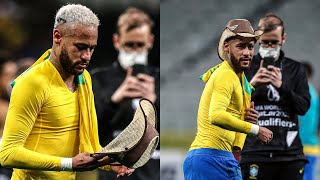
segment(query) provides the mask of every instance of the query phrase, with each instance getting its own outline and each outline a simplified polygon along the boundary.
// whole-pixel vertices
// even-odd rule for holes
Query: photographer
[[[113,43],[116,50],[119,51],[118,60],[114,62],[111,66],[103,68],[99,68],[92,70],[93,89],[95,94],[95,101],[97,113],[100,143],[104,145],[108,144],[113,139],[124,129],[128,126],[131,121],[138,104],[140,98],[144,98],[148,99],[155,104],[159,120],[160,105],[159,100],[159,69],[148,65],[148,52],[153,47],[154,37],[152,33],[153,22],[146,13],[136,8],[129,8],[119,16],[116,33],[113,36]],[[123,179],[133,179],[140,180],[151,179],[155,180],[160,179],[159,168],[160,170],[160,156],[158,148],[146,165],[136,170],[132,176]],[[100,179],[112,179],[117,177],[113,174],[100,171]],[[160,126],[158,119],[157,126],[158,133]]]
[[[268,144],[262,144],[255,136],[248,136],[243,149],[240,162],[242,171],[243,179],[270,179],[293,180],[301,180],[303,176],[304,166],[306,162],[298,130],[299,129],[298,116],[305,114],[310,106],[310,97],[307,78],[303,66],[298,62],[286,57],[281,49],[286,39],[286,35],[283,22],[279,17],[273,14],[267,14],[259,20],[259,29],[264,30],[264,34],[260,37],[259,42],[260,45],[259,54],[253,57],[251,68],[246,73],[249,81],[255,88],[252,98],[255,104],[255,109],[259,114],[258,125],[263,126],[271,130],[274,134],[273,140]]]

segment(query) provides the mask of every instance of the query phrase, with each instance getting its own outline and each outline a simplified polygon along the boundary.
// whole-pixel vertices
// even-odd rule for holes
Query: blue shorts
[[[183,165],[184,176],[185,180],[215,180],[213,179],[222,180],[242,180],[241,172],[239,164],[235,159],[232,153],[227,151],[220,150],[208,148],[202,148],[189,151]]]

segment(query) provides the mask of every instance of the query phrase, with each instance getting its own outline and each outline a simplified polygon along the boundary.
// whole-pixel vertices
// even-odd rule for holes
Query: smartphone
[[[133,72],[132,70],[132,75],[135,76],[140,73],[145,74],[147,74],[146,66],[144,65],[138,64],[136,64],[132,66]]]
[[[275,63],[275,58],[271,57],[266,57],[264,58],[263,59],[263,67],[267,68],[269,64],[270,65],[273,65],[274,67]]]

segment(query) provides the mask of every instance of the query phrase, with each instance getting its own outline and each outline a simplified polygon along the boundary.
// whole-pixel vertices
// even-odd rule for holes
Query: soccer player
[[[206,82],[206,84],[200,100],[198,115],[198,127],[197,134],[193,142],[183,165],[185,180],[203,179],[242,179],[239,164],[234,157],[232,153],[234,149],[240,150],[242,148],[246,134],[250,133],[256,135],[263,143],[269,143],[272,138],[272,131],[254,124],[257,120],[258,116],[251,103],[251,96],[252,87],[246,79],[244,74],[244,70],[249,68],[254,50],[254,44],[262,33],[262,31],[254,31],[249,21],[244,19],[234,19],[228,22],[221,36],[218,46],[218,55],[223,62],[212,68],[200,78]]]
[[[89,73],[85,70],[88,66],[93,52],[97,44],[99,19],[89,8],[81,5],[70,4],[60,8],[56,14],[53,32],[53,43],[52,48],[44,53],[29,70],[22,74],[12,83],[13,87],[9,109],[4,130],[0,154],[1,166],[15,168],[11,179],[75,179],[75,171],[89,171],[101,166],[106,170],[113,170],[120,176],[132,174],[133,170],[123,166],[104,166],[111,160],[107,158],[92,158],[90,153],[98,152],[101,148],[98,138],[97,122],[90,77]]]

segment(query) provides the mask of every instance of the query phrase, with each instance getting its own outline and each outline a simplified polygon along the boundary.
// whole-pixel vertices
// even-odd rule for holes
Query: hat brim
[[[146,163],[151,157],[153,153],[159,142],[159,135],[156,129],[157,118],[156,114],[156,110],[152,102],[146,99],[141,99],[139,102],[139,106],[135,113],[132,121],[119,135],[100,151],[96,154],[103,154],[115,159],[119,161],[117,161],[112,163],[112,165],[118,165],[123,164],[129,167],[135,168],[140,167]]]
[[[224,43],[228,38],[233,37],[238,35],[239,36],[251,38],[255,38],[255,42],[257,42],[257,41],[263,33],[263,31],[262,30],[258,30],[254,31],[254,34],[248,33],[235,33],[230,30],[227,28],[226,27],[224,31],[223,31],[219,41],[217,49],[219,58],[223,61],[226,59],[226,54],[223,49]]]

